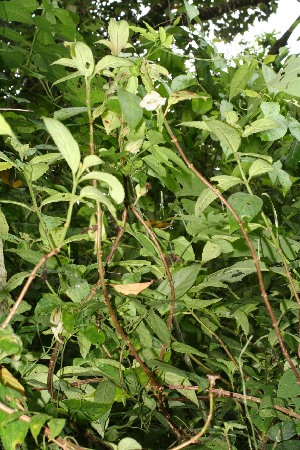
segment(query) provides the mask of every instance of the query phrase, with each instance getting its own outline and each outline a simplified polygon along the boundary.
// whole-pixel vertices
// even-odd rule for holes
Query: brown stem
[[[9,324],[12,319],[16,313],[23,299],[27,292],[30,285],[34,279],[38,270],[44,265],[45,265],[47,260],[51,257],[55,255],[60,251],[61,247],[61,246],[56,247],[56,248],[46,255],[42,257],[38,264],[36,265],[30,274],[19,296],[14,305],[11,309],[8,315],[4,321],[0,326],[1,329],[5,329]]]
[[[49,428],[45,426],[42,429],[44,433],[49,440],[50,441],[55,443],[61,448],[64,450],[88,450],[88,449],[77,445],[72,442],[65,439],[59,438],[50,438],[51,434],[51,432]],[[0,410],[10,415],[16,413],[14,412],[18,412],[18,410],[10,408],[1,402],[0,403]],[[22,420],[21,421],[29,424],[31,419],[32,418],[28,415],[23,414],[18,417],[18,420]]]
[[[179,445],[173,448],[172,450],[179,450],[197,442],[205,433],[207,430],[209,426],[213,416],[214,398],[213,388],[215,384],[216,379],[218,379],[218,376],[210,375],[208,377],[210,382],[209,393],[210,406],[209,413],[205,422],[202,428],[199,433],[198,433],[187,441],[186,441]]]
[[[171,129],[166,119],[165,120],[165,124],[172,141],[188,168],[216,195],[232,214],[237,222],[240,228],[251,254],[256,270],[261,294],[270,317],[280,346],[283,354],[286,360],[289,364],[294,374],[298,384],[300,384],[300,376],[290,356],[284,343],[271,305],[264,285],[262,273],[259,264],[258,258],[249,236],[245,228],[241,219],[219,190],[210,183],[193,165],[186,156],[177,139]]]
[[[220,398],[233,398],[241,401],[245,401],[245,400],[260,404],[262,400],[260,398],[248,395],[241,394],[234,392],[221,389],[213,389],[214,396]],[[272,408],[298,420],[300,420],[300,414],[298,414],[292,410],[286,408],[279,405],[272,405]],[[182,390],[180,389],[198,391],[199,387],[197,386],[167,385],[166,387],[170,389],[177,390]],[[175,398],[169,397],[168,401],[190,401],[185,397]],[[209,399],[209,396],[197,396],[198,399],[207,400]],[[208,392],[207,388],[204,392]]]
[[[51,398],[56,399],[56,395],[53,388],[53,378],[54,370],[56,363],[59,349],[63,343],[61,336],[60,339],[56,341],[56,343],[54,347],[51,355],[49,364],[48,368],[47,383],[47,389],[51,397]]]
[[[170,332],[172,324],[174,315],[175,303],[175,292],[173,279],[165,257],[157,238],[155,234],[135,208],[132,204],[131,209],[134,214],[147,231],[157,249],[164,267],[170,287],[170,293],[171,299],[170,310],[167,327]],[[160,356],[160,360],[162,360],[166,349],[166,344],[164,343],[161,350]]]
[[[119,231],[115,241],[111,248],[111,250],[107,258],[106,263],[106,267],[109,265],[118,246],[125,229],[125,226],[127,221],[128,209],[126,208],[125,207],[122,218],[123,225],[119,227]]]

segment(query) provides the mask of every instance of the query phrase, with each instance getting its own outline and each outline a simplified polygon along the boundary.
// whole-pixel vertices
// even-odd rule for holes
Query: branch
[[[286,46],[291,35],[300,22],[300,16],[298,16],[298,17],[290,27],[285,32],[280,38],[276,40],[270,49],[269,52],[270,55],[274,55],[278,54],[281,47],[285,47]]]
[[[219,4],[215,6],[209,6],[203,7],[199,1],[194,3],[195,6],[198,6],[199,12],[199,17],[201,21],[206,21],[215,19],[221,17],[225,14],[230,14],[235,11],[250,8],[254,9],[257,8],[261,9],[260,5],[264,5],[269,8],[274,1],[268,0],[229,0]],[[161,0],[156,2],[152,2],[150,11],[147,14],[147,21],[150,17],[151,22],[153,23],[157,22],[155,18],[159,18],[158,23],[165,15],[166,11],[170,11],[170,9],[182,6],[181,2],[174,2],[170,6],[170,0]]]

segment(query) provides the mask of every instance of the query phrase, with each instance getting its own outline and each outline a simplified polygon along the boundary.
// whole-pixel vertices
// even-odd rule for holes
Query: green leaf
[[[218,139],[224,151],[230,150],[231,153],[236,153],[239,148],[241,143],[241,139],[240,135],[237,130],[229,125],[222,122],[218,120],[207,120],[206,123],[209,129]]]
[[[280,442],[289,440],[292,437],[298,434],[294,422],[280,422],[270,427],[267,434],[268,434],[269,439],[275,442]]]
[[[196,84],[196,80],[194,76],[189,73],[185,74],[187,75],[180,75],[174,78],[171,83],[171,89],[173,92],[183,90],[192,85]],[[203,94],[204,95],[205,95],[204,91]]]
[[[105,69],[112,68],[125,67],[129,67],[134,65],[134,63],[128,59],[110,55],[107,55],[97,62],[94,73],[96,74]]]
[[[257,160],[253,162],[253,163],[249,169],[249,179],[254,178],[252,177],[258,176],[264,173],[270,172],[274,169],[273,168],[272,164],[271,164],[266,161],[261,159],[257,159]]]
[[[167,327],[166,323],[161,319],[161,317],[156,314],[152,311],[151,311],[147,318],[147,322],[150,327],[151,327],[153,331],[159,338],[162,342],[168,344],[166,345],[170,345],[170,332]]]
[[[206,356],[203,353],[191,346],[180,342],[173,342],[172,345],[172,349],[177,352],[180,353],[192,354],[202,357]]]
[[[250,64],[246,62],[241,66],[238,68],[233,77],[231,81],[230,87],[229,100],[230,100],[243,91],[251,77],[257,65],[257,61],[252,61]]]
[[[218,257],[221,253],[221,249],[219,245],[215,243],[208,241],[205,245],[202,252],[202,257],[201,259],[203,264],[207,263],[209,261]]]
[[[261,210],[263,203],[261,199],[255,195],[253,195],[241,192],[239,192],[231,195],[228,199],[229,203],[242,220],[251,221]]]
[[[300,87],[299,83],[300,69],[300,61],[299,56],[293,55],[288,58],[286,63],[284,66],[283,70],[278,73],[274,79],[269,82],[268,86],[279,91],[286,93],[292,96],[300,97]]]
[[[10,126],[5,119],[1,113],[0,116],[0,135],[8,135],[12,137],[13,137],[13,133]]]
[[[124,90],[125,89],[118,89],[118,97],[125,119],[128,124],[130,128],[134,128],[138,125],[141,120],[143,116],[143,108],[140,106],[141,98]]]
[[[82,114],[83,112],[87,112],[87,107],[71,107],[67,108],[62,108],[59,110],[54,112],[54,119],[61,121],[62,121],[68,118],[72,117],[76,115]]]
[[[72,51],[74,48],[74,53],[75,55],[74,60],[76,64],[76,67],[81,74],[86,77],[88,77],[92,75],[94,71],[94,67],[95,67],[93,54],[90,48],[84,43],[79,41],[71,45],[73,46]]]
[[[111,45],[110,47],[112,54],[118,56],[122,49],[126,47],[129,37],[129,27],[128,23],[124,20],[120,20],[119,22],[112,18],[109,23],[108,30]]]
[[[113,205],[105,195],[96,188],[93,186],[87,186],[83,188],[82,188],[80,192],[80,198],[88,198],[93,200],[98,201],[106,206],[112,215],[115,216],[116,212],[115,208]]]
[[[184,4],[189,20],[192,21],[195,17],[199,16],[199,12],[197,8],[197,7],[192,4],[191,4],[186,0],[184,0]]]
[[[272,119],[267,117],[265,118],[256,120],[249,125],[246,126],[244,131],[242,134],[243,137],[247,137],[252,134],[271,129],[277,127],[277,123]]]
[[[247,260],[245,261],[241,261],[229,267],[220,270],[205,277],[204,282],[208,282],[223,281],[233,283],[231,282],[236,282],[241,280],[248,275],[256,272],[256,269],[253,260]],[[264,263],[260,262],[260,268],[263,272],[267,270]]]
[[[238,184],[243,183],[243,182],[240,178],[233,176],[223,175],[219,175],[221,176],[216,176],[211,178],[211,181],[215,181],[218,183],[218,187],[219,187],[221,191],[225,191]]]
[[[185,261],[193,261],[195,260],[195,256],[192,245],[191,244],[184,236],[181,236],[171,241],[173,246],[174,244],[174,253],[176,254]]]
[[[22,421],[17,418],[14,420],[7,423],[6,424],[2,422],[0,429],[0,435],[3,446],[5,450],[14,450],[23,444],[27,434],[29,428],[29,424]],[[18,416],[21,415],[18,411]]]
[[[60,193],[51,196],[42,201],[41,206],[44,206],[51,203],[54,203],[64,201],[68,201],[66,202],[73,201],[77,201],[75,200],[80,198],[73,195],[70,193]]]
[[[192,110],[197,114],[203,115],[204,114],[212,109],[213,103],[212,99],[209,95],[208,97],[204,92],[198,92],[198,93],[200,97],[192,99]]]
[[[46,421],[50,419],[50,416],[43,414],[40,413],[32,417],[29,424],[30,430],[35,441],[38,444],[37,438],[43,426],[46,422]]]
[[[164,374],[165,382],[168,384],[178,386],[191,386],[191,384],[187,378],[182,376],[178,375],[170,370],[171,371],[165,371]],[[198,406],[199,403],[197,397],[196,393],[194,390],[190,390],[186,389],[182,388],[184,389],[177,389],[177,392],[181,395],[183,395],[196,405]],[[172,367],[169,368],[172,369]]]
[[[280,379],[278,384],[277,395],[280,399],[281,398],[289,400],[289,399],[296,398],[300,396],[300,387],[297,383],[297,381],[293,372],[291,369],[286,370]]]
[[[92,324],[90,324],[80,328],[80,334],[84,335],[86,339],[95,345],[102,345],[105,341],[105,335],[102,330],[98,330],[97,326]]]
[[[207,188],[203,190],[201,194],[198,198],[195,204],[195,213],[196,217],[200,217],[204,210],[218,197],[211,189]]]
[[[100,404],[95,402],[84,400],[74,398],[74,399],[63,400],[63,403],[67,406],[70,411],[72,415],[77,414],[79,411],[88,421],[93,421],[98,419],[106,413],[110,408],[111,404]],[[61,420],[66,421],[63,419],[53,419],[56,420]]]
[[[22,342],[20,338],[20,337],[15,334],[9,329],[5,329],[0,329],[0,350],[8,355],[17,355],[21,352],[22,348]]]
[[[77,171],[79,166],[80,160],[80,152],[78,144],[73,137],[68,128],[67,128],[61,123],[58,120],[49,118],[43,118],[44,122],[48,131],[56,145],[57,145],[58,149],[66,161],[72,172],[74,176]]]
[[[169,108],[171,105],[178,104],[176,103],[186,100],[203,98],[201,99],[204,100],[204,101],[209,99],[210,98],[206,95],[205,94],[202,96],[196,93],[188,91],[178,91],[171,93],[171,94],[168,99],[168,104]]]
[[[200,270],[200,265],[190,265],[190,266],[180,269],[172,274],[173,282],[174,280],[175,295],[177,299],[186,293],[192,287],[195,282],[197,277]],[[161,294],[170,297],[170,286],[168,280],[164,280],[160,285],[157,290]]]
[[[112,405],[114,401],[116,392],[116,386],[113,382],[109,381],[102,381],[98,386],[95,392],[94,397],[95,402],[101,404],[105,404]]]
[[[66,423],[66,420],[64,419],[55,418],[51,418],[48,423],[49,429],[50,429],[50,433],[49,438],[52,439],[53,439],[59,435],[62,431]]]
[[[49,167],[49,165],[45,163],[29,163],[25,166],[24,171],[27,175],[30,181],[32,181],[32,182],[36,181],[41,177],[48,171]]]
[[[94,179],[98,181],[106,183],[109,187],[109,193],[112,199],[118,204],[123,202],[125,194],[124,193],[124,189],[122,185],[118,179],[114,176],[110,174],[101,172],[89,172],[89,173],[81,177],[79,181],[80,182],[87,180],[92,180]]]
[[[236,320],[239,327],[240,325],[242,329],[246,336],[249,334],[249,323],[248,318],[244,311],[242,309],[238,309],[232,313],[232,315]]]
[[[288,118],[288,126],[291,133],[299,142],[300,140],[300,125],[299,121],[298,121],[294,118],[290,116]]]
[[[123,439],[118,443],[117,450],[141,450],[142,448],[142,447],[135,439],[129,438],[128,437]]]

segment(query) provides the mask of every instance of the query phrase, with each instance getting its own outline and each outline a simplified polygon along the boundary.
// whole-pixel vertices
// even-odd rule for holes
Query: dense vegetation
[[[299,259],[300,59],[283,49],[276,56],[262,49],[260,59],[250,51],[228,63],[205,38],[196,6],[185,2],[184,27],[179,16],[167,25],[157,27],[110,18],[109,22],[82,13],[79,1],[61,5],[51,0],[11,0],[0,3],[1,34],[0,165],[0,437],[4,450],[45,448],[138,450],[165,449],[300,449],[299,294]]]

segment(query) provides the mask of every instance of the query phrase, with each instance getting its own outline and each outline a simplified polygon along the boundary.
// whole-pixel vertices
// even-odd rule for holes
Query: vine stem
[[[16,313],[24,297],[27,292],[30,285],[36,276],[38,270],[45,264],[47,260],[53,256],[55,256],[60,251],[61,247],[62,246],[58,246],[49,253],[48,254],[43,256],[40,261],[36,265],[30,274],[18,298],[13,306],[10,311],[8,315],[4,321],[0,326],[1,329],[5,329],[9,324]]]
[[[261,294],[270,317],[280,346],[283,354],[286,360],[289,364],[294,374],[298,384],[300,384],[300,376],[287,350],[280,332],[278,324],[276,319],[265,288],[261,271],[257,255],[249,236],[244,226],[242,221],[236,212],[217,188],[212,185],[193,165],[189,160],[185,154],[169,125],[165,118],[165,125],[168,133],[172,141],[188,168],[216,195],[232,214],[237,222],[240,228],[251,254],[256,270]]]
[[[215,381],[220,377],[213,375],[209,375],[208,378],[210,383],[209,392],[209,396],[210,404],[209,413],[205,422],[201,430],[195,435],[187,441],[184,442],[177,446],[172,448],[172,450],[179,450],[197,442],[205,433],[207,430],[209,426],[213,416],[214,404],[214,399],[213,388],[215,385]]]
[[[59,446],[61,448],[65,450],[88,450],[87,448],[79,446],[69,441],[62,438],[50,438],[51,434],[51,432],[49,428],[44,426],[43,431],[46,436],[49,440],[49,441],[53,442]],[[0,410],[10,415],[14,413],[18,412],[18,410],[10,408],[1,402],[0,403]],[[23,414],[18,417],[18,420],[22,420],[21,421],[29,424],[31,420],[31,416],[24,414]]]
[[[226,390],[220,389],[213,389],[213,393],[215,397],[222,398],[232,398],[241,401],[245,401],[243,400],[251,401],[258,404],[262,401],[260,398],[248,395],[246,395]],[[279,405],[272,405],[272,408],[286,415],[294,418],[300,421],[300,415],[292,410],[288,409]],[[181,389],[187,390],[198,391],[200,386],[193,386],[171,385],[166,385],[167,389],[178,390],[183,390]],[[184,401],[191,401],[185,397],[176,398],[171,396],[167,401],[179,401],[186,402]],[[200,395],[196,397],[203,400],[207,400],[210,398],[207,396]],[[209,392],[208,388],[204,392]]]
[[[175,293],[174,282],[164,254],[156,236],[152,229],[151,229],[132,204],[131,209],[134,214],[147,231],[150,236],[156,247],[164,267],[170,287],[170,293],[171,299],[170,310],[167,327],[170,332],[172,324],[174,315],[175,303]],[[159,359],[162,361],[166,350],[166,343],[164,343],[161,350]]]

